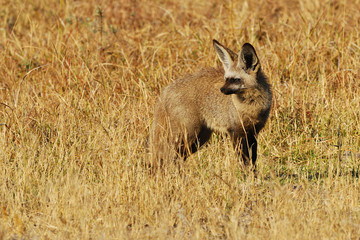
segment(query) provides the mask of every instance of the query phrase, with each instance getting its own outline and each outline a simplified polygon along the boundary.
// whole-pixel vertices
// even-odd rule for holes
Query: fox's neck
[[[246,111],[246,109],[250,107],[251,108],[255,109],[260,108],[267,108],[268,103],[269,99],[268,95],[268,91],[257,88],[250,88],[252,89],[247,89],[239,93],[231,95],[232,99],[234,105],[238,111]]]
[[[250,104],[254,102],[259,95],[258,93],[259,91],[255,88],[251,88],[253,89],[247,89],[240,92],[236,94],[232,94],[232,100],[235,105],[238,104]]]

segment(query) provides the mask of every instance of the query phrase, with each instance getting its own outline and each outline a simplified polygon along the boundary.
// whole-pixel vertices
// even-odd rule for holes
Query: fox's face
[[[257,73],[260,69],[260,65],[259,60],[256,54],[255,50],[251,44],[247,43],[244,44],[241,51],[237,54],[225,47],[215,40],[213,40],[214,47],[218,56],[220,60],[223,64],[225,72],[225,82],[224,86],[220,89],[222,93],[227,95],[232,94],[237,94],[246,89],[253,88],[257,86]]]

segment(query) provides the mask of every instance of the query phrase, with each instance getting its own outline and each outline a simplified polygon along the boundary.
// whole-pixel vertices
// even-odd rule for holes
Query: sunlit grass
[[[0,239],[238,239],[358,239],[360,235],[360,193],[359,186],[360,134],[360,107],[359,80],[360,44],[359,31],[360,3],[356,1],[214,1],[158,1],[124,0],[119,2],[37,1],[12,1],[2,4],[0,11],[0,217]],[[213,37],[236,51],[245,41],[253,44],[273,88],[274,99],[270,119],[259,137],[259,153],[256,176],[242,171],[227,135],[216,135],[200,150],[178,168],[170,166],[165,176],[149,175],[144,163],[148,160],[146,141],[152,121],[153,109],[162,87],[179,77],[203,67],[220,65],[211,44]]]

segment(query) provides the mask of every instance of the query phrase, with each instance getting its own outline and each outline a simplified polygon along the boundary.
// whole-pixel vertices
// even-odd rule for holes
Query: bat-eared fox
[[[163,89],[155,109],[154,118],[150,134],[150,150],[152,154],[152,167],[159,167],[170,161],[179,157],[185,159],[190,154],[196,152],[198,148],[208,141],[213,131],[228,133],[232,140],[233,146],[245,165],[251,165],[255,167],[257,156],[257,135],[264,126],[268,118],[271,106],[272,98],[271,88],[266,77],[261,68],[260,62],[253,46],[246,42],[238,54],[224,46],[214,39],[213,44],[217,55],[223,65],[223,69],[207,68],[181,78],[168,85]]]

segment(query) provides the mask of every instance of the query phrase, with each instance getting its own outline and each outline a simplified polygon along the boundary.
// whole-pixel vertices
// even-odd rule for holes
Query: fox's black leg
[[[179,150],[180,155],[185,161],[190,154],[194,153],[203,145],[210,139],[212,132],[209,128],[203,127],[202,127],[198,134],[194,136],[188,136],[188,139],[192,139],[191,140],[186,142],[186,144],[184,140],[183,142],[180,149]]]
[[[255,168],[255,165],[257,157],[257,141],[255,135],[251,134],[246,135],[248,136],[242,138],[241,141],[241,156],[243,161],[245,165],[249,165],[251,159],[251,162],[254,166]]]

